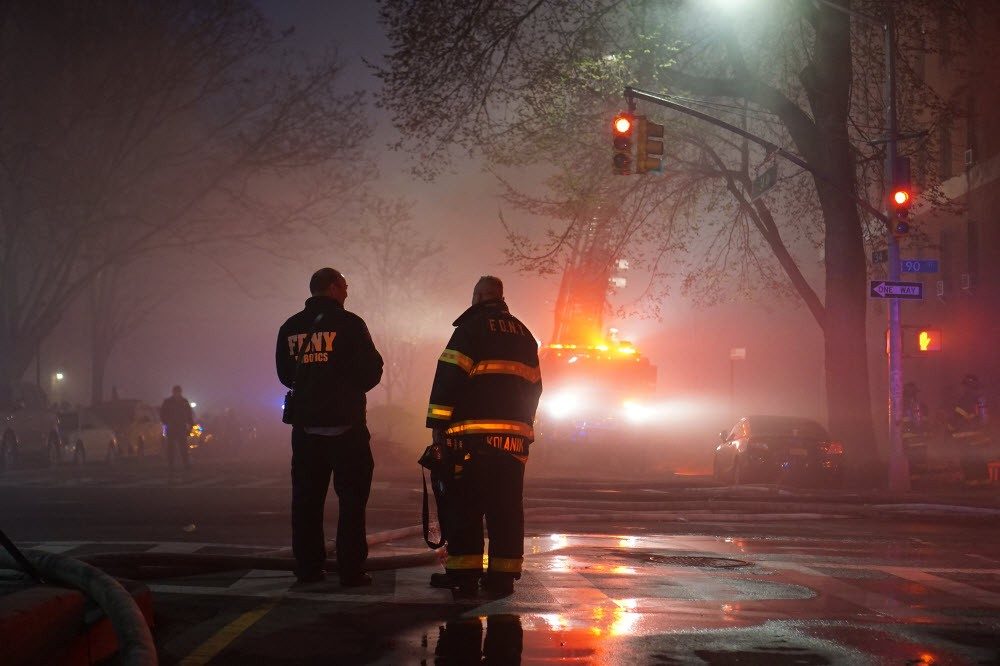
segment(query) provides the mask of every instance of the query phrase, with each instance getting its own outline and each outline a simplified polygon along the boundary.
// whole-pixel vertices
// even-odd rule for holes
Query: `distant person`
[[[173,473],[174,465],[175,449],[179,450],[182,463],[185,470],[190,469],[190,463],[188,453],[187,438],[195,422],[193,411],[190,403],[182,394],[182,387],[176,384],[172,389],[172,395],[164,400],[160,409],[161,421],[165,428],[166,450],[169,470]]]
[[[919,400],[919,390],[915,382],[907,382],[903,388],[902,416],[901,420],[902,438],[904,448],[912,470],[926,465],[928,461],[928,444],[926,416],[927,412],[927,406]]]
[[[987,457],[991,442],[990,436],[987,431],[988,419],[986,399],[977,375],[967,373],[961,382],[962,392],[953,407],[949,425],[952,439],[959,450],[964,480],[974,483],[986,482],[988,478]]]
[[[351,587],[370,585],[373,579],[363,570],[368,551],[366,540],[365,511],[369,496],[374,464],[366,421],[366,393],[381,381],[383,361],[362,318],[344,309],[348,285],[343,275],[332,268],[322,268],[313,274],[308,285],[312,296],[305,301],[305,309],[287,319],[278,332],[276,354],[277,378],[289,389],[283,421],[292,425],[292,538],[297,580],[302,584],[325,580],[324,564],[326,556],[323,522],[324,505],[332,473],[334,489],[340,502],[336,542],[338,572],[341,585]]]
[[[526,326],[511,314],[504,300],[502,280],[493,276],[480,277],[474,288],[471,306],[454,321],[455,331],[440,357],[432,387],[426,425],[432,429],[434,444],[444,445],[451,473],[445,482],[448,501],[440,518],[449,549],[445,565],[448,582],[460,597],[476,595],[481,578],[490,597],[506,596],[513,592],[514,580],[520,578],[523,559],[524,520],[523,513],[523,481],[530,445],[534,438],[533,424],[541,390],[538,343]],[[489,562],[485,577],[482,566],[484,545],[483,519],[489,532]],[[439,587],[440,576],[430,582]]]

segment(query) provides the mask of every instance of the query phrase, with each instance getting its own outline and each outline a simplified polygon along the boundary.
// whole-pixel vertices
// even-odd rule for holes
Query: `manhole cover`
[[[666,555],[653,553],[633,552],[617,552],[619,556],[644,562],[672,566],[702,567],[713,568],[735,568],[752,566],[752,562],[729,558],[698,556]]]

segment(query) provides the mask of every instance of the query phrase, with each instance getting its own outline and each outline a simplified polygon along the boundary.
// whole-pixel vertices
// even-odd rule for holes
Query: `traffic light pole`
[[[889,432],[889,455],[888,484],[891,491],[901,492],[910,490],[910,473],[902,439],[902,392],[903,386],[901,308],[900,299],[892,298],[888,300],[888,376],[889,398],[888,410]],[[886,18],[882,27],[885,33],[886,67],[886,84],[885,97],[887,136],[886,148],[885,181],[890,187],[895,181],[898,158],[898,129],[896,89],[896,50],[894,17],[892,3],[885,3]],[[885,196],[887,214],[886,237],[888,261],[888,280],[896,281],[900,280],[900,253],[899,242],[895,232],[897,221],[894,208]]]
[[[746,130],[652,92],[626,87],[623,93],[634,114],[634,100],[639,99],[689,115],[738,135],[764,148],[769,152],[780,156],[814,175],[821,180],[832,184],[832,180],[821,170],[811,165],[800,157],[769,141]],[[839,193],[848,198],[874,217],[888,224],[889,221],[887,215],[867,201],[844,189],[836,189]]]

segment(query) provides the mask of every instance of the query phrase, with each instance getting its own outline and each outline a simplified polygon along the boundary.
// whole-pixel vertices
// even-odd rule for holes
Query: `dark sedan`
[[[720,432],[720,442],[715,451],[713,469],[715,479],[735,484],[748,483],[769,483],[801,481],[834,485],[841,484],[843,473],[843,444],[833,440],[822,426],[807,418],[758,415],[741,418],[731,430]]]

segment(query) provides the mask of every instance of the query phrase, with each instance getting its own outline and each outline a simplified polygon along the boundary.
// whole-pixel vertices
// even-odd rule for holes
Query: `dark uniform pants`
[[[183,467],[187,470],[190,466],[188,454],[188,446],[187,439],[190,429],[186,425],[182,426],[166,426],[165,441],[166,451],[169,469],[173,471],[174,465],[175,449],[179,453]]]
[[[448,556],[445,569],[458,578],[481,576],[484,547],[483,519],[485,519],[489,537],[489,554],[488,574],[519,578],[523,557],[524,524],[522,499],[525,462],[509,452],[490,446],[486,436],[460,438],[461,447],[452,448],[455,475],[448,484],[447,516],[443,522],[447,524]]]
[[[362,424],[337,437],[308,434],[300,426],[292,429],[292,536],[293,554],[297,563],[296,574],[300,576],[312,574],[322,570],[326,555],[323,521],[324,506],[332,474],[334,489],[340,501],[336,541],[338,572],[341,577],[360,573],[368,554],[366,539],[365,511],[370,491],[374,464],[370,446],[370,433]]]

